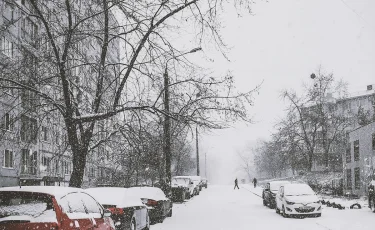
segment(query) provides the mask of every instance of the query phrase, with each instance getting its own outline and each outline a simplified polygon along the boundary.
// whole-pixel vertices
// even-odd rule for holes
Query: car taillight
[[[124,210],[121,208],[108,208],[108,210],[110,210],[113,216],[114,215],[123,215],[124,214]]]
[[[157,206],[158,202],[154,200],[150,199],[148,199],[147,204],[147,205],[152,206]]]

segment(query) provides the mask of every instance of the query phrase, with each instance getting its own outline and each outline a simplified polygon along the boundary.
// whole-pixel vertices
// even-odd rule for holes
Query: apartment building
[[[346,151],[347,147],[346,147],[349,137],[350,132],[370,122],[374,119],[375,109],[375,85],[364,86],[364,91],[355,92],[346,97],[337,100],[332,94],[328,94],[325,106],[325,109],[338,117],[344,118],[342,129],[342,135],[338,137],[336,142],[332,142],[330,153],[337,162],[335,162],[335,171],[340,171],[346,167],[345,160]],[[320,156],[314,159],[312,171],[319,171],[332,170],[332,168],[327,169],[325,162],[321,160],[323,151],[322,144],[323,137],[321,127],[317,132],[316,136],[317,140],[316,155]],[[338,131],[338,130],[331,129],[333,130],[328,130],[328,133]]]
[[[64,127],[64,122],[60,114],[47,106],[40,107],[40,98],[32,91],[17,89],[2,89],[0,91],[0,116],[1,120],[0,141],[0,187],[19,185],[57,185],[64,186],[68,185],[72,168],[72,162],[71,153],[67,144],[67,137]],[[0,0],[0,77],[10,75],[8,66],[19,66],[19,68],[12,68],[12,76],[30,85],[38,74],[49,74],[48,69],[38,69],[35,63],[43,51],[48,51],[52,47],[45,38],[42,24],[33,17],[28,17],[32,8],[27,0],[14,1],[13,4]],[[84,108],[88,106],[84,98],[92,97],[91,92],[96,83],[90,76],[97,70],[86,67],[81,67],[79,61],[81,57],[88,58],[92,61],[98,59],[100,41],[91,38],[77,42],[72,53],[76,58],[71,58],[70,66],[69,75],[76,76],[75,85],[80,86],[72,93],[78,100],[78,105]],[[85,171],[84,184],[91,185],[111,175],[113,164],[113,149],[111,145],[104,143],[92,151],[87,159],[87,167]],[[95,128],[94,142],[104,139],[114,129],[117,117],[110,120],[98,122]],[[119,42],[112,42],[108,48],[109,58],[114,62],[119,62]],[[111,87],[115,78],[108,71],[104,87]],[[53,7],[49,1],[40,1],[41,9]],[[110,101],[112,97],[110,89],[107,94],[103,95],[104,101]],[[110,14],[110,24],[116,27],[116,18]],[[77,1],[76,13],[85,8]],[[98,27],[102,26],[100,20],[90,23]],[[58,92],[54,92],[54,99],[58,100],[61,96]],[[48,14],[49,20],[59,20],[52,15]],[[55,89],[44,86],[43,90],[49,91]],[[52,83],[58,84],[58,80],[54,79]],[[8,84],[2,80],[1,84]]]
[[[367,189],[369,182],[375,178],[374,170],[375,162],[375,122],[366,125],[358,128],[354,130],[349,133],[349,141],[347,147],[344,163],[345,164],[344,171],[344,183],[345,193],[355,194],[361,196],[367,194]]]

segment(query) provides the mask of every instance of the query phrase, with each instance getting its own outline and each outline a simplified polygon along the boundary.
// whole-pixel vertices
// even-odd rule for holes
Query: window
[[[6,168],[13,168],[14,166],[14,161],[13,152],[10,150],[4,150],[3,167]]]
[[[60,203],[61,206],[66,213],[82,213],[86,214],[86,211],[81,198],[80,193],[71,193],[61,198]],[[84,218],[86,218],[85,216]]]
[[[347,169],[346,171],[347,181],[347,189],[350,190],[352,189],[352,180],[351,169]]]
[[[48,157],[44,156],[42,158],[42,165],[47,169],[51,168],[50,167],[50,160],[52,160]]]
[[[13,43],[6,38],[7,37],[2,36],[0,40],[1,45],[0,48],[2,53],[10,58],[13,58],[14,52],[14,50]]]
[[[15,20],[14,19],[14,7],[8,3],[5,3],[3,16],[6,20],[11,21]]]
[[[99,205],[98,204],[95,199],[94,199],[90,196],[84,193],[81,193],[81,197],[85,207],[86,207],[87,212],[90,214],[101,214],[101,209]]]
[[[14,120],[13,116],[9,113],[6,113],[3,118],[2,128],[8,131],[13,131],[14,125]]]
[[[360,189],[361,180],[360,179],[360,168],[358,167],[356,167],[354,171],[355,181],[355,189]]]
[[[372,150],[374,150],[375,152],[375,133],[373,134],[372,135]]]
[[[66,175],[71,173],[71,166],[70,162],[66,161],[63,161],[62,164],[63,169],[63,173]]]
[[[21,132],[21,140],[28,143],[34,143],[35,145],[37,138],[37,120],[26,116],[22,114],[21,119],[21,129],[20,134]]]
[[[30,149],[22,149],[21,152],[22,152],[21,165],[21,173],[23,174],[27,174],[36,175],[37,171],[38,157],[37,153],[35,150],[32,154]]]
[[[91,177],[95,177],[95,168],[93,167],[89,167],[89,175],[87,176]]]
[[[354,141],[354,161],[359,161],[360,156],[359,147],[359,140],[355,140],[357,141]]]
[[[48,128],[44,126],[43,125],[41,129],[42,129],[41,135],[42,133],[42,140],[44,141],[48,141]]]
[[[348,142],[346,148],[346,163],[350,163],[351,161],[351,144],[352,143]]]

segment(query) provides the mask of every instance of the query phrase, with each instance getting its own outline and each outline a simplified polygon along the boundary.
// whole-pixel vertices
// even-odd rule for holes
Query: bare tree
[[[6,0],[21,12],[12,22],[15,26],[19,20],[22,27],[25,20],[32,24],[30,44],[16,44],[20,58],[27,56],[30,63],[26,65],[17,59],[11,60],[2,65],[0,80],[1,88],[14,89],[34,94],[36,107],[48,107],[60,116],[66,131],[73,162],[73,170],[70,181],[70,186],[81,187],[88,155],[98,121],[111,119],[122,113],[143,112],[164,114],[180,122],[195,122],[208,127],[218,128],[224,126],[225,122],[241,119],[249,122],[247,114],[248,106],[252,104],[252,90],[244,93],[237,92],[234,87],[233,77],[229,75],[221,79],[216,79],[206,74],[199,73],[199,68],[185,59],[173,58],[184,52],[173,44],[173,39],[169,36],[173,31],[179,32],[184,22],[194,19],[199,45],[211,38],[225,56],[225,46],[219,34],[220,25],[218,17],[225,1],[208,0],[172,1],[125,1],[119,0],[85,1],[29,0],[26,7],[18,5],[18,1]],[[183,92],[180,96],[180,107],[166,114],[160,99],[165,89],[161,86],[163,73],[167,69],[173,77],[169,87],[175,87],[176,91]],[[236,0],[235,5],[249,10],[251,1]],[[173,61],[173,68],[165,64],[171,57]],[[0,33],[9,33],[8,26]]]

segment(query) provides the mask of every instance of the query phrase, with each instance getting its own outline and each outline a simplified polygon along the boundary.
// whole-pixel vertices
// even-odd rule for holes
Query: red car
[[[6,187],[0,189],[0,230],[10,229],[15,230],[35,229],[42,230],[69,230],[86,229],[111,230],[115,229],[114,223],[110,217],[111,213],[103,208],[93,197],[86,193],[82,189],[66,187],[46,186],[24,186],[22,187]]]

